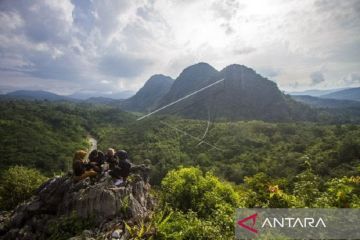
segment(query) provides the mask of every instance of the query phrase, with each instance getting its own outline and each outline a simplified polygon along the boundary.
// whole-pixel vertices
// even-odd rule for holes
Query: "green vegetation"
[[[20,166],[14,166],[1,173],[0,178],[0,209],[12,209],[20,203],[28,199],[33,193],[47,178],[41,174],[38,170],[28,168]]]
[[[223,182],[220,182],[219,179],[209,172],[204,175],[199,169],[193,167],[191,168],[185,168],[170,171],[162,181],[161,185],[163,193],[162,198],[163,201],[173,208],[178,209],[185,212],[191,209],[201,217],[211,215],[216,211],[219,206],[227,208],[236,206],[239,201],[239,198],[231,185]]]
[[[181,168],[170,171],[162,181],[161,186],[161,195],[160,193],[161,204],[157,213],[154,217],[155,226],[158,233],[158,238],[163,239],[229,239],[233,234],[234,229],[233,216],[235,208],[240,206],[240,200],[239,195],[231,184],[221,181],[210,172],[204,173],[198,168],[191,167],[189,168]]]
[[[50,176],[54,172],[68,171],[71,167],[71,163],[74,151],[78,149],[85,149],[89,146],[86,138],[89,133],[94,134],[94,129],[99,126],[104,127],[108,124],[112,123],[121,124],[130,119],[130,115],[118,110],[103,106],[103,107],[86,104],[79,104],[63,102],[49,102],[45,101],[41,102],[32,101],[28,102],[24,101],[0,101],[0,169],[5,169],[10,166],[21,165],[36,168]]]
[[[156,229],[157,239],[232,239],[234,231],[233,213],[237,207],[265,207],[278,208],[309,207],[318,208],[341,207],[360,208],[360,177],[350,177],[334,178],[324,182],[319,182],[320,178],[309,169],[296,176],[294,183],[290,183],[283,179],[274,179],[261,172],[251,177],[245,177],[245,183],[235,186],[217,178],[211,172],[203,173],[199,168],[189,167],[170,171],[161,182],[160,196],[161,202],[155,215],[152,219],[152,223]]]
[[[204,132],[208,123],[204,121],[161,116],[155,116],[139,121],[133,115],[108,106],[69,103],[10,101],[0,103],[0,147],[0,166],[2,170],[0,192],[2,209],[8,209],[29,197],[31,193],[45,178],[37,171],[23,167],[10,167],[20,165],[38,169],[44,174],[49,176],[53,173],[68,170],[74,150],[87,147],[86,137],[89,133],[99,140],[99,148],[103,150],[109,147],[127,150],[132,161],[140,163],[149,158],[152,165],[151,182],[157,190],[159,206],[150,222],[130,227],[134,238],[147,234],[155,229],[157,239],[231,239],[233,235],[233,212],[236,207],[341,207],[360,208],[360,125],[352,124],[329,124],[310,122],[269,123],[261,121],[219,122],[211,124],[203,139]],[[81,222],[78,229],[67,229],[75,218],[57,223],[54,240],[68,232],[75,233],[79,232],[87,222]],[[127,211],[125,203],[123,211]]]
[[[83,230],[87,229],[91,229],[96,226],[92,218],[85,218],[78,217],[76,213],[74,213],[69,216],[63,216],[56,220],[57,221],[52,221],[50,222],[48,227],[51,234],[47,239],[52,240],[65,240],[82,233]]]
[[[187,166],[197,166],[206,171],[212,170],[215,175],[238,184],[243,183],[246,176],[252,176],[263,171],[270,179],[284,178],[290,183],[294,182],[296,176],[310,167],[313,173],[325,181],[333,177],[351,176],[359,174],[360,158],[360,126],[351,124],[337,125],[331,125],[315,123],[268,123],[259,121],[212,123],[204,140],[218,148],[212,147],[179,131],[183,131],[195,137],[201,138],[206,128],[206,122],[202,121],[160,117],[153,117],[129,125],[125,128],[109,128],[99,131],[99,146],[103,148],[110,146],[127,149],[133,161],[140,162],[147,158],[151,159],[153,167],[152,183],[158,185],[168,171],[180,165]]]

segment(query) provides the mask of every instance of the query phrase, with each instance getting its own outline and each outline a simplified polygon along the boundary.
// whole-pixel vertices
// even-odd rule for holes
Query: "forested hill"
[[[305,121],[303,120],[313,121],[317,119],[317,112],[303,104],[296,102],[282,93],[275,83],[265,78],[258,74],[252,69],[242,65],[234,64],[225,68],[219,72],[212,72],[212,75],[203,77],[197,85],[192,85],[193,91],[217,82],[220,82],[210,88],[198,93],[194,96],[164,110],[163,112],[196,119],[221,119],[233,121],[240,120],[247,120],[284,121]],[[182,74],[175,81],[173,86],[168,95],[172,95],[171,90],[175,89],[176,84],[181,85],[179,83],[191,85],[193,79],[192,74],[186,72],[190,70],[184,70]],[[203,68],[195,64],[191,69],[191,71],[200,74]],[[177,96],[182,97],[188,93],[185,91],[177,94]]]
[[[208,119],[209,117],[213,120],[223,119],[232,121],[253,119],[269,121],[290,121],[294,120],[299,121],[315,121],[318,117],[317,112],[306,105],[295,101],[281,92],[275,83],[261,76],[252,69],[242,65],[235,64],[227,66],[223,70],[218,71],[207,63],[198,63],[184,69],[174,82],[169,90],[158,87],[163,96],[152,94],[157,99],[152,99],[143,94],[144,89],[147,87],[148,83],[132,98],[137,101],[135,105],[127,104],[123,105],[124,109],[132,111],[139,111],[146,112],[152,109],[161,108],[195,92],[197,93],[161,110],[160,113],[164,114],[175,115],[195,119]],[[152,106],[149,108],[140,108],[135,106]]]
[[[129,110],[139,112],[147,112],[153,109],[158,106],[159,102],[169,90],[173,82],[173,79],[167,76],[162,75],[158,74],[152,76],[136,94],[130,98],[120,102],[122,109]]]
[[[5,100],[0,102],[0,168],[3,169],[11,165],[22,165],[36,168],[48,173],[54,172],[66,171],[70,168],[73,154],[75,150],[88,147],[87,136],[90,133],[96,135],[96,128],[102,126],[106,126],[110,124],[115,124],[120,125],[134,118],[133,116],[120,110],[104,106],[99,106],[88,104],[78,104],[66,102],[60,103],[41,101],[33,101]]]

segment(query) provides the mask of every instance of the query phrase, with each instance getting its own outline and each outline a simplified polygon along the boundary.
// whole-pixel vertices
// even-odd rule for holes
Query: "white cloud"
[[[346,83],[344,84],[351,85],[349,86],[356,84],[354,85],[360,84],[360,74],[355,72],[354,72],[352,73],[351,73],[344,77],[343,80]]]
[[[275,77],[280,87],[287,89],[310,87],[309,76],[321,69],[322,74],[326,73],[326,81],[311,80],[329,88],[349,84],[360,84],[348,77],[360,68],[360,60],[358,52],[360,44],[360,2],[356,0],[333,1],[327,0],[276,0],[272,1],[218,0],[201,1],[143,0],[122,1],[108,0],[78,1],[4,0],[0,2],[0,21],[5,24],[0,25],[0,86],[12,86],[22,88],[31,86],[30,82],[42,89],[57,91],[59,87],[75,91],[81,89],[109,91],[115,88],[119,90],[139,88],[152,74],[163,73],[176,77],[186,66],[202,61],[208,62],[219,70],[232,63],[245,64],[270,78]]]

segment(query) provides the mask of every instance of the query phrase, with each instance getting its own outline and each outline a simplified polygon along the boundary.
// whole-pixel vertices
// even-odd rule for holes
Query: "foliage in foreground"
[[[12,209],[20,203],[30,198],[33,193],[47,178],[41,174],[38,170],[24,167],[20,166],[11,167],[2,173],[0,177],[0,209],[5,210]]]
[[[204,173],[199,169],[194,167],[189,167],[170,171],[162,181],[160,197],[161,201],[158,212],[155,215],[153,220],[156,224],[157,232],[157,238],[162,239],[223,239],[230,238],[233,234],[234,229],[233,218],[233,214],[236,207],[239,207],[239,196],[231,184],[222,181],[210,172]]]
[[[96,226],[92,218],[82,218],[78,217],[76,213],[74,211],[71,215],[67,216],[63,216],[58,219],[55,221],[51,221],[48,226],[50,235],[47,239],[52,240],[65,240],[82,233],[82,231],[86,229],[90,230]]]
[[[360,177],[350,177],[334,178],[324,182],[319,181],[319,177],[313,174],[310,168],[297,176],[294,184],[289,183],[284,179],[273,179],[262,173],[246,178],[243,184],[233,186],[221,180],[208,172],[204,174],[199,168],[189,167],[170,171],[162,181],[160,195],[161,202],[151,222],[156,227],[156,239],[233,239],[234,225],[233,215],[236,208],[243,207],[261,207],[282,208],[305,207],[321,208],[342,207],[360,208]]]

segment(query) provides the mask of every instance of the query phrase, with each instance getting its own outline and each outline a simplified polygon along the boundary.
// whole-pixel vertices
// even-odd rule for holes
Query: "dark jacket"
[[[111,157],[106,155],[105,158],[105,163],[106,161],[109,165],[109,169],[112,170],[118,165],[118,159],[114,156]]]
[[[102,172],[102,164],[104,164],[105,160],[105,156],[100,150],[99,152],[98,150],[97,155],[90,159],[90,156],[89,158],[90,162],[89,165],[90,163],[90,168],[99,173]]]
[[[131,163],[128,159],[124,159],[126,160],[120,160],[118,161],[118,165],[113,169],[111,170],[109,174],[113,177],[118,178],[122,177],[123,178],[127,178],[129,176],[132,164]]]
[[[73,164],[73,172],[75,176],[80,176],[85,173],[86,167],[85,169],[85,165],[81,162],[83,161],[77,160],[75,160]]]

